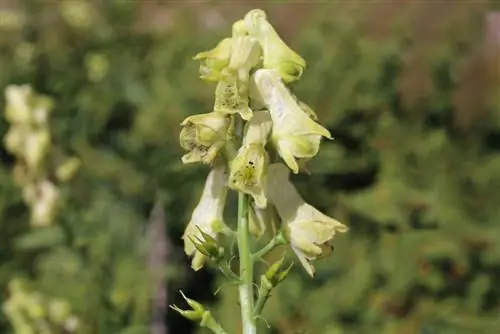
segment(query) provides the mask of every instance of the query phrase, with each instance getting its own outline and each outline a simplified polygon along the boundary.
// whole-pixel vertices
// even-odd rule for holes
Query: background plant
[[[310,333],[423,333],[495,333],[498,309],[498,277],[496,206],[498,139],[498,54],[493,39],[485,40],[487,13],[499,8],[494,2],[473,2],[364,4],[338,1],[331,4],[262,4],[279,33],[309,64],[294,92],[315,110],[336,140],[323,143],[321,153],[307,165],[313,175],[291,177],[309,202],[350,226],[350,232],[339,240],[335,256],[318,263],[315,283],[294,269],[263,311],[273,333],[292,333],[307,328]],[[213,46],[251,6],[215,3],[192,5],[121,2],[110,4],[86,2],[70,9],[74,1],[62,3],[20,1],[0,4],[0,84],[3,92],[8,84],[30,84],[34,90],[56,101],[50,123],[53,141],[69,156],[77,156],[82,162],[77,174],[66,184],[59,219],[71,227],[62,242],[22,251],[17,245],[18,237],[33,233],[20,189],[13,183],[12,173],[15,160],[3,147],[0,153],[0,267],[1,303],[9,298],[8,282],[19,275],[28,277],[44,295],[66,298],[96,333],[149,330],[150,302],[139,312],[133,311],[135,296],[149,297],[135,292],[130,302],[110,303],[111,291],[151,286],[128,277],[142,277],[144,258],[135,255],[145,237],[144,232],[154,202],[161,202],[172,243],[168,274],[182,279],[169,279],[170,290],[180,290],[206,305],[212,294],[196,289],[200,281],[217,288],[213,270],[192,273],[185,264],[180,238],[207,174],[203,168],[185,168],[177,158],[183,154],[178,145],[179,124],[187,115],[198,113],[213,102],[213,90],[195,77],[198,68],[191,55]],[[217,319],[223,319],[228,332],[237,332],[240,325],[234,314],[237,292],[224,288],[216,297],[217,303],[211,307]],[[192,324],[171,312],[167,317],[172,333],[191,331]],[[0,319],[2,333],[12,330],[2,312]],[[3,137],[10,126],[2,116],[0,131]],[[280,250],[266,259],[272,262],[282,257]],[[169,293],[169,302],[181,305],[175,294]],[[5,110],[4,94],[0,94],[0,110]],[[421,229],[425,217],[431,228]],[[75,240],[86,240],[83,249]]]

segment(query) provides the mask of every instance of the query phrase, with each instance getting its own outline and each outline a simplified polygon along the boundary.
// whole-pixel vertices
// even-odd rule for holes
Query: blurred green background
[[[291,87],[296,95],[313,108],[337,140],[323,143],[319,155],[308,164],[312,175],[293,176],[294,182],[307,201],[351,227],[350,232],[337,238],[333,256],[317,262],[317,279],[310,280],[299,267],[278,287],[264,313],[269,328],[261,321],[262,334],[339,334],[343,333],[446,334],[499,333],[500,321],[500,20],[495,1],[387,1],[277,2],[111,1],[0,1],[0,90],[11,84],[26,84],[54,100],[55,107],[50,116],[51,149],[82,160],[76,176],[60,185],[60,212],[49,227],[32,227],[20,188],[14,183],[15,157],[0,146],[0,305],[0,333],[127,333],[206,333],[170,311],[165,316],[166,304],[184,305],[177,291],[181,288],[187,296],[207,303],[230,333],[239,333],[239,313],[235,288],[226,285],[214,298],[213,293],[224,281],[211,268],[193,274],[183,253],[180,237],[197,201],[208,169],[202,166],[182,166],[178,143],[179,123],[187,115],[212,111],[214,88],[198,79],[198,63],[190,59],[198,52],[209,49],[229,33],[232,23],[254,7],[263,8],[281,36],[309,63],[302,80]],[[38,309],[25,311],[33,320],[32,327],[14,330],[5,305],[15,297]],[[55,300],[69,307],[62,321],[50,320]],[[4,137],[10,127],[4,116],[0,121],[0,137]],[[1,93],[0,110],[5,110],[5,95]],[[282,248],[270,257],[282,255]]]

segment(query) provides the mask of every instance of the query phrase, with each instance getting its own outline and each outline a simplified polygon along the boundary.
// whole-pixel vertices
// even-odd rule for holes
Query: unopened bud
[[[263,275],[268,282],[274,287],[276,286],[285,279],[288,274],[293,266],[292,262],[286,269],[282,270],[281,269],[281,265],[282,267],[284,261],[284,257],[283,256],[280,260],[271,265],[264,275]]]

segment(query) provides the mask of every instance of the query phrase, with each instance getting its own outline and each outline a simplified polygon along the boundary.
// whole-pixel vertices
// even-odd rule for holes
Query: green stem
[[[217,322],[209,311],[206,311],[204,315],[200,324],[203,327],[210,329],[213,333],[218,334],[227,334],[227,333],[218,322]]]
[[[261,281],[261,285],[260,285],[258,298],[254,309],[254,316],[257,316],[261,314],[265,305],[271,294],[271,291],[273,287],[271,283],[264,277],[263,277]]]
[[[239,286],[239,296],[241,311],[243,331],[243,334],[256,334],[256,327],[253,315],[253,260],[250,245],[250,239],[248,213],[249,209],[248,196],[240,192],[238,196],[238,228],[237,232],[238,236],[238,244],[240,264],[240,278],[241,282]]]
[[[254,261],[257,261],[262,258],[268,253],[273,250],[277,246],[286,244],[286,241],[282,233],[283,232],[279,232],[274,238],[270,240],[271,241],[260,250],[253,254],[252,257]]]

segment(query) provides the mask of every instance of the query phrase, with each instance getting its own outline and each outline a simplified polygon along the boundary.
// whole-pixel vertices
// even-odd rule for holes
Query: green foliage
[[[444,7],[430,3],[395,6],[350,6],[340,1],[331,5],[321,4],[302,27],[294,47],[307,62],[307,68],[294,93],[315,110],[322,124],[327,124],[336,141],[323,143],[319,156],[307,163],[313,176],[299,175],[294,178],[306,200],[350,226],[351,231],[336,242],[334,257],[318,262],[315,280],[293,270],[271,297],[263,313],[273,333],[481,333],[494,333],[498,327],[500,264],[499,190],[500,186],[500,129],[499,86],[487,85],[486,74],[496,72],[495,63],[487,64],[481,54],[486,4],[448,4]],[[23,6],[7,10],[0,6],[0,90],[11,84],[31,84],[35,90],[54,99],[56,106],[50,120],[54,146],[83,160],[76,177],[62,186],[63,204],[55,225],[42,231],[30,227],[28,210],[12,177],[13,158],[2,149],[0,155],[0,303],[8,300],[8,284],[14,277],[27,277],[35,289],[52,298],[67,299],[89,333],[145,333],[149,331],[151,280],[145,267],[143,230],[154,201],[162,200],[171,236],[178,238],[197,199],[205,172],[180,165],[179,122],[187,115],[211,111],[213,89],[197,79],[197,64],[190,59],[197,51],[211,48],[227,27],[207,28],[200,19],[207,8],[191,9],[118,1],[86,7],[73,1],[47,3],[27,0]],[[235,313],[237,291],[231,287],[222,287],[216,315],[232,334],[239,327]],[[0,333],[13,332],[4,315],[0,312]],[[175,256],[166,272],[179,275]],[[5,135],[9,124],[1,117],[0,136]],[[280,259],[281,248],[267,259]],[[269,12],[270,20],[281,11]],[[6,105],[0,96],[0,110]],[[262,321],[262,334],[268,330]],[[281,5],[285,14],[289,5]]]

